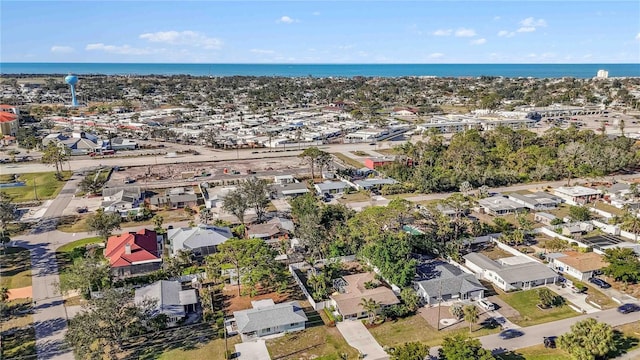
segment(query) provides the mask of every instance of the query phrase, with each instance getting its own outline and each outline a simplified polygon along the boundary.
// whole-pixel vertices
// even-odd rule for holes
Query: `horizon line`
[[[587,63],[579,62],[513,62],[504,63],[498,62],[493,63],[485,62],[481,62],[475,63],[471,62],[431,63],[404,62],[392,63],[334,63],[330,62],[324,63],[319,62],[315,63],[285,63],[235,62],[211,62],[213,63],[201,62],[186,63],[178,62],[66,62],[34,61],[30,62],[10,61],[0,61],[0,64],[135,64],[146,65],[150,64],[163,65],[640,65],[640,62],[636,63],[630,62],[591,62]]]

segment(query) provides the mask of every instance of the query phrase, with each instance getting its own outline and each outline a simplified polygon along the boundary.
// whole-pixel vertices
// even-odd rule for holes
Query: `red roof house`
[[[113,236],[108,239],[104,255],[109,261],[113,272],[115,276],[124,277],[147,273],[159,269],[162,264],[161,252],[158,243],[158,237],[155,231],[143,229],[136,232],[127,233],[117,236]]]

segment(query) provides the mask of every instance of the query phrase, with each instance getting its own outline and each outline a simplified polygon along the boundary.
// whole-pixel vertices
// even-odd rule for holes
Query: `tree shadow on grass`
[[[148,334],[140,338],[137,338],[135,343],[125,344],[124,350],[130,352],[129,358],[148,360],[156,359],[164,353],[172,350],[179,349],[183,351],[193,350],[198,348],[217,338],[217,329],[209,324],[200,323],[193,325],[174,328]]]
[[[508,351],[497,354],[494,353],[496,360],[525,360],[524,356],[514,351]]]
[[[615,358],[622,355],[627,353],[631,349],[639,344],[640,344],[640,339],[633,337],[629,336],[625,336],[625,334],[618,330],[614,330],[614,335],[616,350],[611,352],[607,354],[606,358]]]

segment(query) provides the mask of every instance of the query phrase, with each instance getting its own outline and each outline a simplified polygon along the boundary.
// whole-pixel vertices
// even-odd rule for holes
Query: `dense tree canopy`
[[[622,281],[626,283],[635,283],[640,281],[640,261],[632,248],[613,248],[611,249],[606,249],[604,258],[609,264],[608,266],[602,269],[605,274],[612,277],[617,281]]]
[[[590,130],[579,130],[573,126],[564,130],[556,128],[549,129],[541,138],[527,130],[513,130],[504,126],[497,129],[483,132],[471,130],[453,135],[449,144],[445,144],[441,134],[429,134],[426,140],[414,143],[408,142],[396,148],[398,153],[413,160],[414,167],[407,167],[402,159],[397,163],[386,166],[384,170],[388,176],[409,183],[421,192],[456,191],[461,183],[467,182],[474,187],[485,185],[493,187],[529,181],[552,180],[582,176],[601,176],[637,165],[639,159],[633,140],[624,137],[612,138],[601,135],[597,135]]]
[[[595,360],[611,352],[616,350],[616,343],[614,331],[610,325],[599,322],[592,318],[588,318],[571,325],[571,331],[562,335],[558,339],[558,346],[568,352],[577,360]]]
[[[120,214],[112,212],[104,212],[103,209],[98,209],[95,213],[88,216],[86,221],[89,229],[93,232],[99,235],[104,239],[106,239],[111,235],[112,231],[120,229],[120,224],[122,219]]]
[[[439,356],[440,360],[467,360],[471,359],[480,360],[493,360],[495,359],[490,350],[482,348],[480,341],[477,339],[473,339],[468,337],[463,334],[458,334],[444,338],[441,349],[439,349]]]
[[[422,360],[426,358],[429,354],[429,347],[419,342],[409,342],[392,348],[389,352],[391,356],[391,360]]]

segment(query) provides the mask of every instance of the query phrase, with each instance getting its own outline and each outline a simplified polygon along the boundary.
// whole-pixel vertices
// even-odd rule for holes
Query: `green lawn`
[[[217,339],[208,342],[200,346],[198,346],[193,349],[186,350],[182,349],[175,349],[165,352],[156,358],[159,360],[182,360],[205,359],[223,359],[223,355],[225,351],[225,343],[224,339]],[[227,339],[227,346],[232,352],[235,351],[234,345],[241,342],[239,336],[235,336]]]
[[[91,244],[99,243],[103,242],[102,238],[97,236],[98,237],[92,237],[80,239],[62,246],[56,249],[56,253],[57,252],[63,253],[70,252],[74,249],[81,246],[85,246]]]
[[[332,153],[332,155],[333,155],[339,159],[347,165],[352,167],[356,169],[360,169],[360,168],[364,167],[364,164],[342,153]]]
[[[17,358],[32,358],[36,355],[35,340],[35,329],[33,326],[33,319],[31,314],[18,314],[18,311],[24,311],[31,307],[31,299],[19,299],[14,301],[9,301],[6,315],[3,316],[0,329],[2,333],[2,345],[0,358],[4,359]]]
[[[63,181],[58,181],[55,177],[55,172],[20,174],[17,180],[26,182],[26,186],[10,188],[4,188],[2,191],[13,197],[14,202],[22,202],[35,200],[34,189],[34,177],[35,179],[36,191],[39,200],[55,198],[58,194],[66,182],[71,176],[73,172],[67,171],[63,171]],[[7,182],[7,177],[4,177],[2,182]]]
[[[5,287],[9,289],[26,287],[32,285],[31,274],[31,260],[29,250],[21,247],[7,247],[4,253],[0,249],[0,286]]]
[[[370,194],[364,191],[360,191],[356,192],[342,195],[338,198],[338,202],[343,203],[358,202],[363,202],[372,200]]]
[[[454,330],[446,330],[438,331],[429,325],[427,321],[420,315],[416,315],[394,321],[387,321],[380,325],[369,329],[374,338],[383,346],[392,346],[408,342],[420,342],[430,346],[440,345],[444,337],[451,336],[457,333],[463,333],[468,336],[469,332],[468,327]],[[484,328],[478,329],[479,325],[475,325],[474,330],[470,335],[473,337],[483,336],[499,332],[499,328],[492,329]]]
[[[76,241],[66,244],[62,246],[57,249],[55,254],[58,265],[58,270],[60,273],[64,271],[67,266],[71,265],[76,258],[83,257],[85,254],[87,245],[92,244],[102,243],[103,241],[101,237],[90,237],[88,238],[80,239]]]
[[[267,340],[266,344],[270,354],[273,359],[291,360],[298,359],[332,359],[339,360],[339,354],[347,353],[349,359],[356,359],[358,353],[355,349],[348,345],[336,327],[319,326],[315,326],[299,332],[291,333],[275,339]]]
[[[498,296],[521,314],[518,318],[510,318],[511,321],[523,327],[564,319],[579,315],[579,314],[566,305],[555,307],[550,309],[542,310],[537,307],[539,299],[535,288],[531,290],[520,291],[509,293],[502,293]]]

